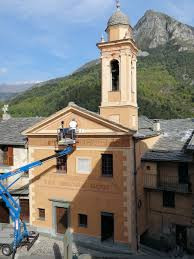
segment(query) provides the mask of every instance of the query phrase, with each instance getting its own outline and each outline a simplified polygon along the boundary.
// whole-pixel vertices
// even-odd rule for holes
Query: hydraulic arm
[[[68,155],[73,151],[73,149],[72,145],[68,145],[64,150],[60,151],[53,155],[37,161],[31,163],[21,167],[13,171],[5,173],[1,175],[0,176],[0,196],[5,203],[7,207],[9,210],[10,216],[14,224],[14,238],[12,244],[3,244],[2,246],[2,250],[3,254],[8,256],[12,254],[12,258],[14,258],[17,248],[23,245],[26,245],[28,250],[29,250],[37,239],[39,235],[38,233],[33,232],[28,232],[25,222],[23,222],[20,218],[20,214],[21,210],[20,206],[17,202],[12,196],[9,191],[10,187],[14,185],[22,176],[22,173],[24,173],[33,168],[40,166],[45,162],[51,159]],[[4,180],[17,175],[19,176],[11,183],[7,186],[3,185]]]

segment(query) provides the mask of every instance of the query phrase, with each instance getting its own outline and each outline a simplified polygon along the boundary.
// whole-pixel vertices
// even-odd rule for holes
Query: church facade
[[[63,234],[69,226],[77,236],[82,239],[90,237],[100,241],[111,240],[115,242],[136,245],[135,223],[136,219],[134,204],[134,145],[133,135],[138,127],[137,91],[136,86],[136,58],[138,49],[132,37],[132,29],[126,16],[118,8],[110,19],[107,26],[108,42],[102,40],[97,46],[101,50],[102,70],[102,100],[99,114],[94,113],[77,106],[73,102],[67,107],[23,132],[28,138],[30,160],[33,161],[54,153],[63,148],[57,141],[57,132],[63,120],[64,127],[67,127],[73,118],[77,123],[78,129],[77,135],[78,139],[74,152],[68,157],[49,162],[40,168],[34,169],[30,177],[30,223],[42,231],[54,235]]]
[[[75,150],[71,155],[51,161],[39,168],[34,169],[29,176],[30,180],[29,190],[30,196],[30,223],[36,227],[39,231],[52,234],[54,236],[62,235],[70,227],[78,240],[88,240],[88,238],[94,242],[110,241],[115,243],[121,243],[136,249],[140,238],[147,234],[154,237],[159,243],[165,238],[175,243],[180,235],[186,235],[186,245],[192,247],[192,242],[194,215],[192,211],[193,201],[192,195],[193,169],[193,130],[188,135],[188,128],[193,128],[193,123],[190,119],[183,121],[162,121],[161,125],[157,120],[150,120],[144,117],[138,117],[136,68],[138,48],[133,38],[132,28],[126,15],[121,12],[119,4],[117,4],[117,9],[108,22],[106,30],[107,34],[107,42],[103,37],[97,45],[101,53],[102,74],[100,114],[94,113],[72,103],[63,109],[23,132],[28,139],[29,159],[33,162],[66,148],[57,141],[57,133],[62,124],[67,128],[72,120],[76,122],[77,128],[77,142]]]

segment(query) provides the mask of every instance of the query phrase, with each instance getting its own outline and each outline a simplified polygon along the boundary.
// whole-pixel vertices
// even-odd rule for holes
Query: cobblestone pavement
[[[27,251],[25,247],[21,248],[19,248],[15,257],[15,259],[64,259],[63,256],[63,242],[59,240],[48,238],[50,237],[43,236],[41,234],[39,238],[29,252]],[[149,248],[146,252],[146,249],[143,249],[140,254],[136,255],[123,253],[123,254],[116,253],[112,254],[109,252],[101,250],[95,251],[91,249],[87,249],[83,247],[74,247],[73,252],[77,254],[90,254],[94,256],[92,257],[85,257],[83,256],[79,259],[91,259],[89,258],[96,259],[152,259],[166,258],[170,258],[165,255],[161,254],[161,256],[158,251],[155,255]],[[12,257],[3,257],[1,253],[0,255],[0,259],[9,259]],[[182,257],[185,259],[189,259],[194,258],[194,257]]]
[[[63,242],[59,240],[51,239],[51,238],[40,235],[38,240],[37,240],[33,246],[29,251],[24,247],[18,249],[16,254],[15,259],[26,258],[37,258],[48,259],[53,258],[62,259],[63,251]],[[3,258],[4,258],[1,253],[0,259]],[[6,257],[7,259],[10,257]]]

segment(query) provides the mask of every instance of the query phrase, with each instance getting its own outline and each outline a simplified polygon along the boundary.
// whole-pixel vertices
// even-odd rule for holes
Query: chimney
[[[4,120],[9,120],[11,117],[10,113],[9,115],[8,112],[9,105],[4,105],[2,109],[3,113],[2,118],[2,120],[6,121]]]
[[[153,130],[156,132],[160,132],[161,131],[160,120],[158,119],[154,119],[153,122]]]

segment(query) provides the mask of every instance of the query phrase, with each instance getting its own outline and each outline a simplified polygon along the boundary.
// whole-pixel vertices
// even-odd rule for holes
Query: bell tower
[[[106,42],[102,36],[101,42],[97,44],[97,45],[101,52],[102,76],[101,95],[102,93],[100,111],[100,115],[108,119],[121,124],[124,126],[134,130],[138,130],[138,116],[137,97],[136,74],[136,66],[138,49],[133,39],[132,30],[128,17],[121,12],[119,0],[117,3],[117,10],[109,19],[106,30],[108,40]]]

